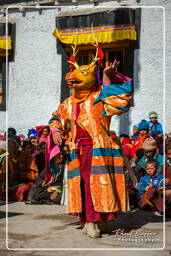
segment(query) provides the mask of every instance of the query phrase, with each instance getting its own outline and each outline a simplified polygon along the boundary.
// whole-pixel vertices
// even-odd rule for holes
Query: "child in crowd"
[[[135,140],[133,143],[132,150],[132,159],[133,157],[136,161],[136,152],[137,150],[142,148],[143,143],[146,139],[150,137],[149,130],[149,126],[146,120],[142,120],[139,124],[138,127],[139,133],[139,137],[136,139]]]
[[[37,131],[33,128],[31,129],[29,129],[28,132],[28,139],[29,139],[33,136],[38,136],[38,135]]]
[[[156,112],[155,111],[152,111],[149,113],[149,117],[150,121],[148,122],[149,126],[149,131],[151,136],[155,138],[157,136],[155,135],[159,135],[163,134],[163,131],[162,126],[158,121],[158,116]]]
[[[39,143],[42,142],[47,142],[47,139],[50,132],[49,126],[36,126],[36,129],[38,133],[39,137]]]
[[[146,175],[140,179],[140,181],[138,189],[138,194],[139,204],[140,208],[147,208],[151,207],[155,213],[157,211],[161,213],[163,212],[163,198],[162,194],[163,184],[163,175],[157,173],[158,164],[156,160],[152,159],[154,160],[149,160],[146,164]]]
[[[155,159],[157,161],[158,165],[158,172],[160,172],[163,165],[163,156],[156,152],[157,145],[156,140],[155,140],[151,138],[147,138],[144,142],[142,147],[144,151],[144,155],[137,163],[137,165],[143,167],[145,170],[146,163],[150,160]]]
[[[133,141],[139,137],[138,123],[137,125],[136,123],[133,127],[133,135],[131,137],[132,142]]]

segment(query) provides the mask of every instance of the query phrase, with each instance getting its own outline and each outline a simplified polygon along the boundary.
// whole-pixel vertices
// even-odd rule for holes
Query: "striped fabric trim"
[[[125,106],[127,107],[115,107],[118,109],[122,111],[123,112],[127,112],[129,110],[129,106]]]
[[[56,122],[62,123],[61,122],[61,121],[57,116],[53,116],[49,121],[49,124],[55,121]]]
[[[67,174],[67,179],[71,179],[77,176],[80,176],[80,168],[76,168],[72,169],[72,171],[68,171]]]
[[[111,165],[113,166],[93,166],[91,172],[91,174],[123,174],[123,166],[115,166]]]
[[[121,151],[120,149],[104,148],[94,148],[93,150],[92,157],[108,156],[121,157]],[[70,162],[76,159],[76,152],[74,151],[70,153],[68,157],[68,161]]]
[[[70,153],[69,152],[68,158],[68,162],[70,162],[76,159],[76,152],[74,151]]]
[[[123,30],[130,29],[135,30],[135,26],[133,25],[107,25],[109,26],[93,27],[93,32],[97,33],[98,32],[107,32],[115,30]],[[87,34],[92,33],[92,28],[90,27],[85,27],[87,28],[83,28],[71,29],[59,30],[59,33],[65,35],[71,35],[75,34],[73,35]]]
[[[104,148],[96,148],[94,149],[93,150],[93,155],[92,155],[93,157],[104,156],[108,156],[121,157],[121,153],[120,149]]]
[[[113,166],[93,166],[91,170],[91,174],[93,175],[110,174],[121,174],[125,173],[123,171],[123,166],[115,166],[111,165]],[[77,176],[80,176],[80,168],[75,168],[71,171],[68,171],[67,174],[67,179],[71,179]]]
[[[114,95],[121,95],[127,93],[131,93],[132,91],[132,81],[128,81],[128,82],[121,84],[114,84],[104,87],[101,92],[98,98],[94,101],[93,105],[101,101],[102,99],[107,98]]]

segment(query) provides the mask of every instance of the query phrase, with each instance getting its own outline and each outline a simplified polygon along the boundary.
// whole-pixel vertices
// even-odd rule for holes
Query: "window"
[[[6,63],[0,63],[0,111],[5,111],[6,109]]]
[[[2,102],[2,66],[0,63],[0,105]]]
[[[125,66],[126,62],[126,48],[128,48],[130,44],[129,43],[126,39],[123,43],[123,40],[122,42],[107,44],[102,44],[100,45],[104,53],[103,66],[105,67],[109,66],[110,62],[112,62],[116,59],[120,61],[120,64],[117,71],[123,73],[125,73],[125,75],[129,75],[124,72],[127,70],[127,67]],[[96,51],[95,47],[93,45],[85,46],[86,45],[82,46],[80,45],[77,47],[78,51],[78,52],[76,56],[76,61],[78,64],[79,65],[86,65],[92,61],[94,54],[95,56]],[[103,69],[100,67],[98,67],[98,70],[101,78],[102,80]],[[72,52],[71,47],[66,49],[69,53],[71,56]]]
[[[14,61],[15,53],[15,32],[16,28],[15,24],[8,23],[8,37],[6,34],[6,23],[0,23],[0,111],[5,111],[6,109],[6,53],[8,56],[8,62],[13,61]]]
[[[112,62],[116,59],[120,61],[119,67],[117,69],[118,72],[122,73],[127,76],[133,78],[133,71],[134,51],[134,46],[132,42],[128,40],[121,40],[123,41],[111,42],[113,43],[100,44],[101,47],[104,53],[103,66],[105,67],[109,66],[110,62]],[[92,45],[78,45],[77,48],[78,52],[76,56],[76,62],[80,65],[86,65],[92,61],[93,55],[95,56],[96,50],[94,46]],[[98,66],[98,71],[100,75],[100,79],[102,80],[103,70],[102,68]],[[72,53],[72,48],[70,47],[65,48],[65,49],[69,54],[70,56]],[[131,106],[134,106],[134,100],[132,96]]]

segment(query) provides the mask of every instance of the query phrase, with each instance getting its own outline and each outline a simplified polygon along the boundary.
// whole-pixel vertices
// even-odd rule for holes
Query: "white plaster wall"
[[[61,66],[61,56],[56,53],[56,39],[51,34],[55,27],[55,18],[57,14],[57,9],[55,10],[49,10],[43,11],[41,15],[37,12],[27,12],[24,18],[21,13],[12,13],[9,18],[16,22],[16,43],[15,62],[10,62],[9,67],[9,96],[8,119],[8,125],[16,128],[18,132],[23,132],[26,134],[28,129],[36,126],[37,125],[42,125],[47,124],[52,112],[54,111],[59,103],[60,97]]]
[[[57,55],[56,48],[56,41],[51,34],[55,27],[55,18],[57,15],[57,9],[43,11],[41,15],[37,12],[27,12],[26,17],[22,17],[22,13],[14,13],[9,16],[16,22],[16,47],[15,62],[9,64],[9,98],[8,125],[16,128],[18,133],[22,132],[26,134],[28,129],[38,125],[47,124],[52,112],[53,112],[59,103],[60,97],[61,75],[61,55]],[[129,110],[129,114],[125,114],[128,121],[125,125],[129,125],[131,131],[132,125],[139,122],[143,118],[148,118],[148,112],[155,109],[159,115],[159,120],[163,123],[164,119],[163,80],[163,20],[162,18],[163,8],[154,8],[152,9],[142,9],[141,32],[141,36],[140,49],[136,50],[135,59],[134,74],[135,87],[134,100],[135,106]],[[171,62],[171,49],[169,43],[169,39],[171,35],[171,19],[168,13],[171,5],[169,1],[151,1],[144,0],[140,2],[143,5],[150,5],[150,2],[154,5],[162,5],[166,7],[166,101],[166,131],[171,131],[171,117],[170,113],[171,103],[169,99],[171,92],[169,81],[171,75],[169,70],[169,66]],[[119,132],[119,118],[114,116],[111,128]],[[1,131],[5,130],[4,117],[4,112],[0,112]],[[113,2],[106,2],[105,5],[115,4]]]
[[[165,127],[166,132],[171,132],[171,88],[170,84],[171,78],[171,68],[170,70],[171,64],[171,1],[169,0],[155,0],[151,1],[145,0],[143,0],[141,1],[142,5],[147,5],[145,6],[154,5],[163,6],[165,10],[165,55],[165,105],[164,107],[165,117],[164,119],[163,117],[163,122],[165,118]],[[155,100],[158,101],[158,99]]]
[[[157,0],[151,1],[147,0],[143,0],[137,5],[147,7],[142,9],[141,24],[141,28],[140,49],[136,50],[134,61],[134,83],[135,87],[134,98],[134,106],[128,113],[124,114],[126,119],[125,126],[129,125],[131,134],[132,126],[140,121],[144,118],[148,121],[148,112],[154,110],[159,114],[159,120],[165,127],[165,132],[171,132],[171,92],[171,88],[170,84],[171,76],[170,68],[171,64],[171,44],[170,46],[171,38],[171,0]],[[113,117],[111,128],[119,132],[119,122],[118,117]],[[163,41],[164,37],[164,30],[165,32],[165,41]],[[164,59],[164,49],[165,51],[165,62]],[[165,27],[164,24],[164,16],[165,18]],[[130,4],[128,0],[126,4]],[[123,126],[122,132],[124,132],[124,128]],[[164,70],[164,64],[165,66],[165,73]],[[165,81],[165,88],[164,85],[164,79]]]
[[[136,50],[135,54],[134,65],[134,106],[130,112],[131,128],[133,124],[138,123],[143,119],[148,120],[148,115],[149,111],[156,111],[159,116],[159,120],[163,125],[164,117],[164,71],[163,67],[164,61],[164,44],[163,31],[164,27],[163,16],[163,8],[152,7],[154,8],[142,8],[142,18],[140,40],[140,49]]]

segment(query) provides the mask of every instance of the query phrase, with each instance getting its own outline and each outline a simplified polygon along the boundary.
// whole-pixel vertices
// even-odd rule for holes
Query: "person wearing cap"
[[[137,150],[142,148],[143,143],[145,140],[145,139],[150,137],[149,130],[149,126],[147,121],[145,120],[143,120],[138,124],[139,136],[133,143],[132,150],[132,158],[136,159],[136,152]]]
[[[136,125],[133,125],[133,135],[131,137],[132,142],[133,141],[139,137],[139,135],[138,124],[134,124]]]
[[[161,170],[163,165],[163,156],[156,152],[157,144],[155,139],[151,138],[147,138],[144,142],[142,146],[142,147],[144,151],[144,156],[138,161],[137,166],[140,166],[144,168],[144,170],[147,162],[147,161],[152,160],[153,160],[153,159],[157,161],[158,165],[158,174]]]
[[[150,121],[148,121],[149,127],[149,131],[151,136],[155,138],[157,136],[155,135],[163,134],[163,131],[162,126],[158,121],[158,116],[157,112],[153,111],[149,112],[149,117]]]

